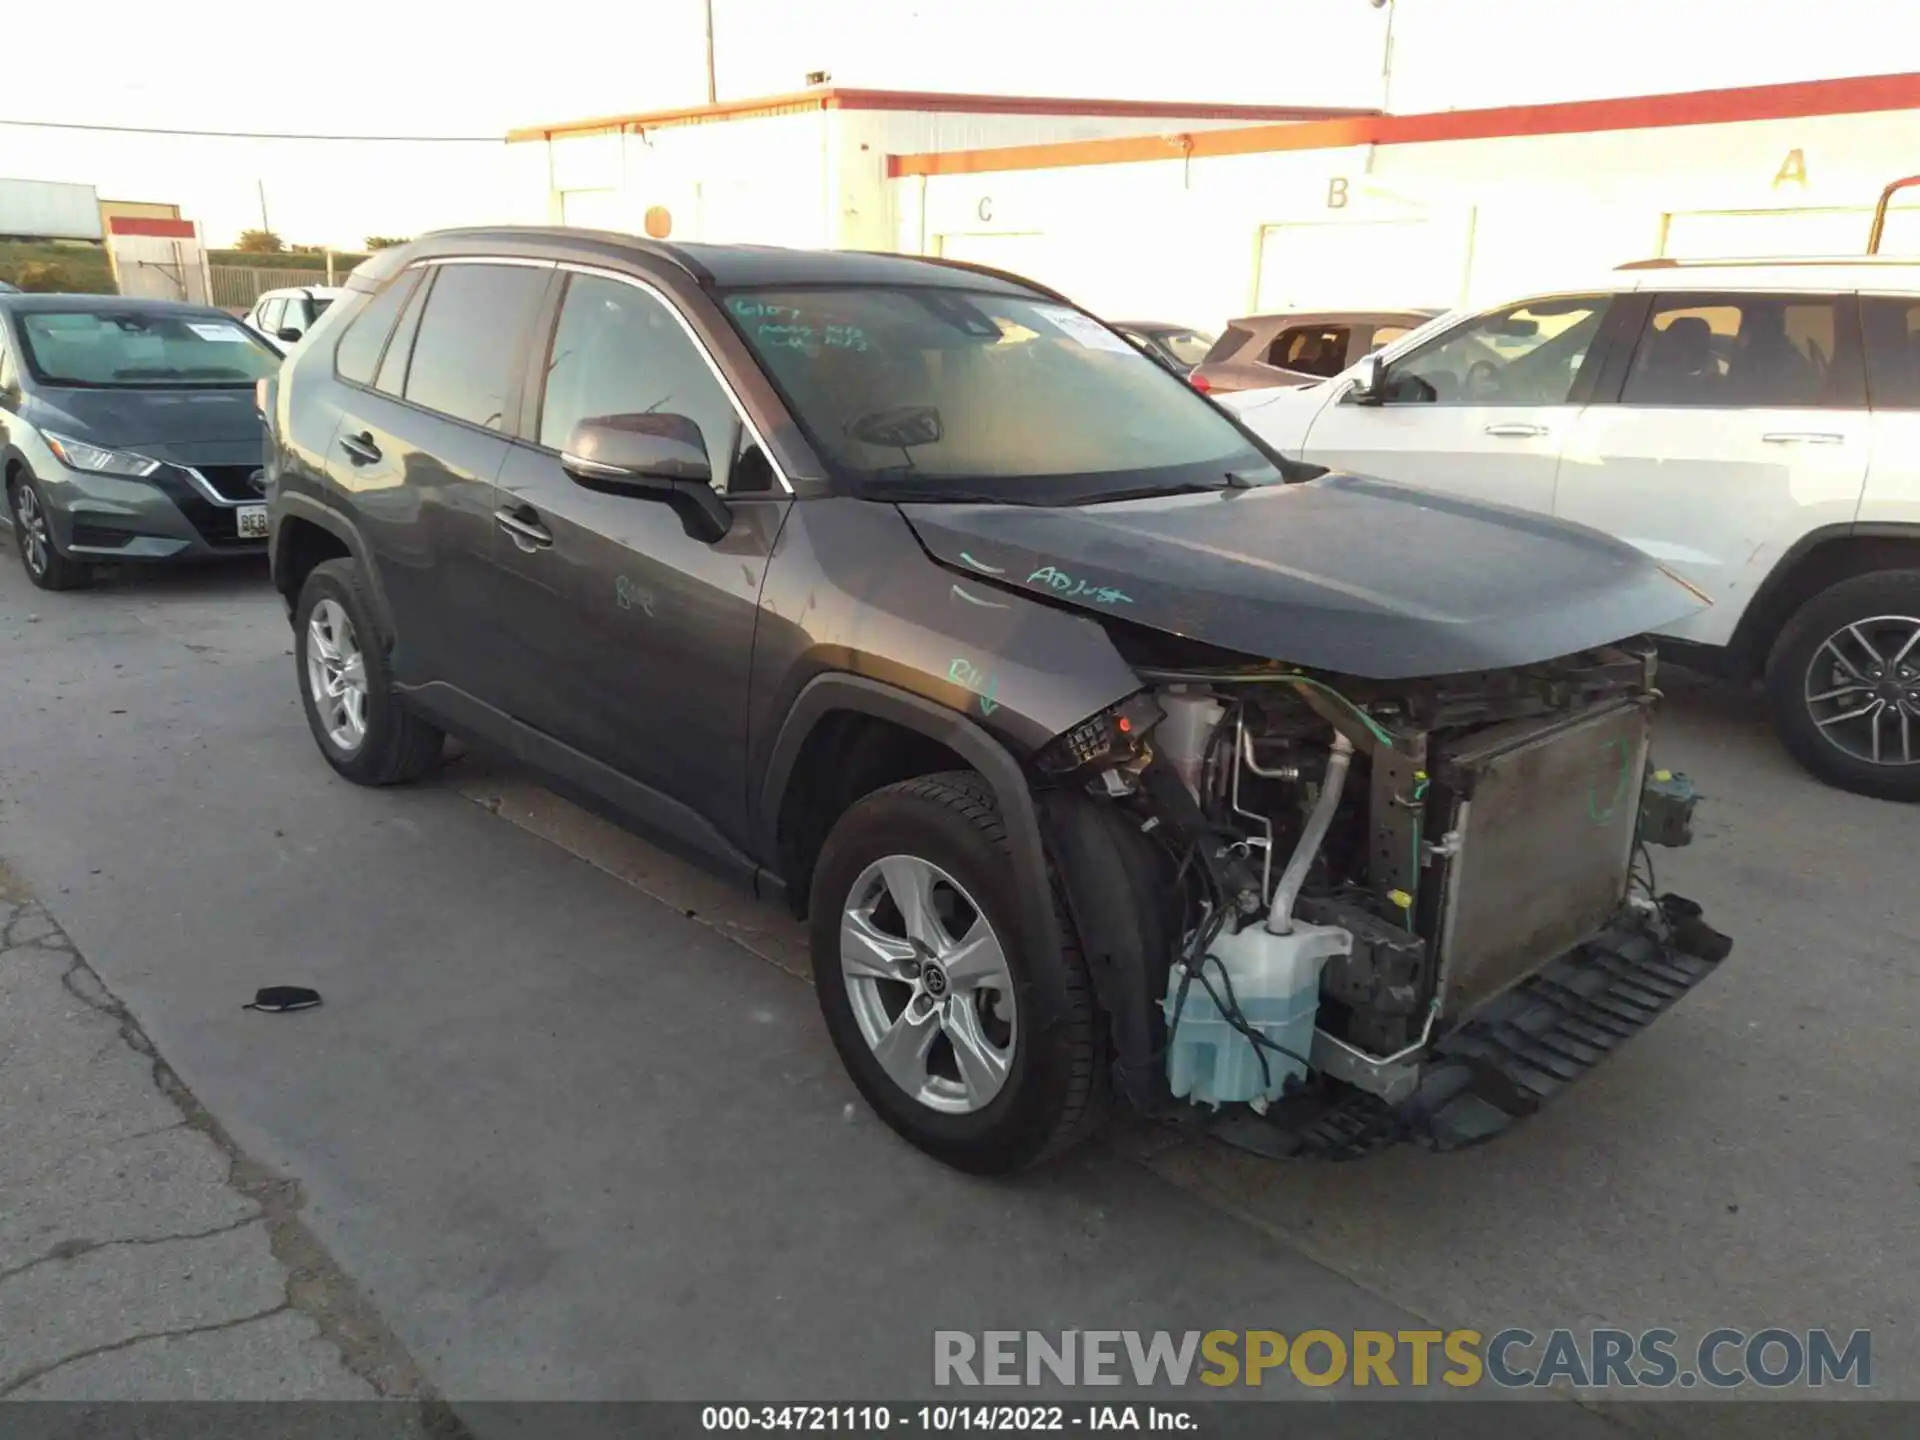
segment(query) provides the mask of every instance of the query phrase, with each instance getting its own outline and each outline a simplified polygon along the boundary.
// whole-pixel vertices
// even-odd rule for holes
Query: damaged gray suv
[[[886,1123],[931,1155],[974,1172],[1007,1172],[1057,1153],[1094,1130],[1112,1099],[1273,1155],[1351,1155],[1403,1140],[1445,1149],[1493,1136],[1594,1065],[1711,971],[1729,949],[1688,900],[1654,893],[1644,846],[1688,839],[1691,787],[1649,761],[1656,660],[1641,636],[1702,602],[1634,548],[1562,522],[1293,465],[1097,320],[1041,286],[977,267],[902,257],[676,245],[580,231],[503,229],[433,234],[370,259],[263,393],[273,569],[294,625],[298,689],[321,754],[347,779],[376,786],[420,776],[451,732],[507,749],[564,792],[808,915],[820,1008],[853,1081]]]

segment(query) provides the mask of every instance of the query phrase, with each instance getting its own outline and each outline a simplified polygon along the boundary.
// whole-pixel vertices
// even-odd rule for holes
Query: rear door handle
[[[1845,438],[1842,434],[1830,432],[1769,432],[1761,437],[1764,443],[1777,444],[1813,444],[1836,445],[1844,444]]]
[[[378,462],[382,457],[382,453],[369,432],[363,432],[359,435],[344,437],[339,442],[341,447],[355,464],[368,464]]]
[[[1485,427],[1485,433],[1490,436],[1523,438],[1545,436],[1548,432],[1546,426],[1527,423],[1496,423]]]
[[[529,507],[503,507],[495,512],[494,517],[499,527],[508,534],[522,551],[528,552],[552,546],[553,538],[551,532],[537,521],[537,514]]]

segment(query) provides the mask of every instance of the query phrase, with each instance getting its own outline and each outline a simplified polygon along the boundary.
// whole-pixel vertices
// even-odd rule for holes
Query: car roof
[[[1003,293],[1025,293],[1064,299],[1043,285],[993,268],[952,260],[872,251],[795,249],[760,245],[722,245],[654,240],[626,233],[559,227],[490,227],[429,232],[406,246],[383,251],[355,272],[381,278],[415,259],[494,253],[513,255],[562,250],[576,254],[584,250],[671,266],[712,287],[774,287],[784,285],[907,285],[981,289]]]
[[[1244,329],[1267,326],[1332,324],[1364,324],[1383,325],[1413,323],[1423,323],[1446,312],[1440,308],[1400,310],[1324,310],[1293,312],[1277,312],[1236,318],[1229,324]]]
[[[1920,294],[1920,257],[1854,255],[1834,257],[1779,257],[1688,259],[1658,258],[1630,262],[1615,269],[1610,287],[1616,290],[1772,290],[1875,291]]]
[[[213,317],[228,320],[233,318],[228,312],[213,307],[159,299],[113,295],[48,293],[0,294],[0,305],[14,313],[40,313],[44,312],[185,315]]]

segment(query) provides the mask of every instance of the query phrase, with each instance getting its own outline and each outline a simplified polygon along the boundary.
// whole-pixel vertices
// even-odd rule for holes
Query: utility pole
[[[1394,21],[1397,9],[1396,0],[1372,0],[1376,7],[1385,9],[1386,17],[1381,70],[1381,109],[1383,114],[1391,114],[1391,92],[1394,38],[1393,33]]]
[[[266,233],[271,233],[271,228],[268,217],[268,212],[263,179],[258,179],[257,183],[261,220],[261,230]]]
[[[713,0],[704,0],[705,24],[705,65],[707,102],[710,106],[717,102],[717,95],[715,71],[713,17]]]

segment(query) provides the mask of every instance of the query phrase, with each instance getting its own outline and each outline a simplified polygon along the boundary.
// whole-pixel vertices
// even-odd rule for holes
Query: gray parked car
[[[172,302],[109,296],[0,294],[0,463],[11,520],[27,574],[36,586],[55,591],[83,584],[95,564],[261,554],[268,529],[261,481],[263,431],[255,406],[255,383],[277,371],[281,356],[224,311]]]
[[[1216,343],[1215,337],[1193,328],[1164,322],[1123,320],[1110,322],[1112,328],[1133,341],[1175,373],[1184,376],[1190,374]]]
[[[1320,312],[1255,316],[1233,320],[1189,377],[1196,388],[1209,393],[1308,385],[1338,374],[1361,358],[1443,313],[1435,309],[1370,312]]]
[[[1578,526],[1290,463],[1111,329],[1044,287],[980,267],[896,256],[670,244],[583,231],[500,229],[432,234],[366,261],[267,390],[273,572],[294,628],[294,680],[319,752],[347,780],[382,786],[426,773],[450,731],[503,746],[563,791],[809,915],[814,978],[826,1029],[857,1086],[889,1126],[943,1161],[989,1173],[1031,1164],[1091,1134],[1111,1094],[1273,1152],[1353,1153],[1411,1135],[1442,1147],[1482,1140],[1582,1073],[1705,976],[1726,950],[1690,905],[1633,877],[1642,842],[1681,843],[1690,802],[1649,769],[1655,661],[1634,635],[1702,603],[1634,547]]]

